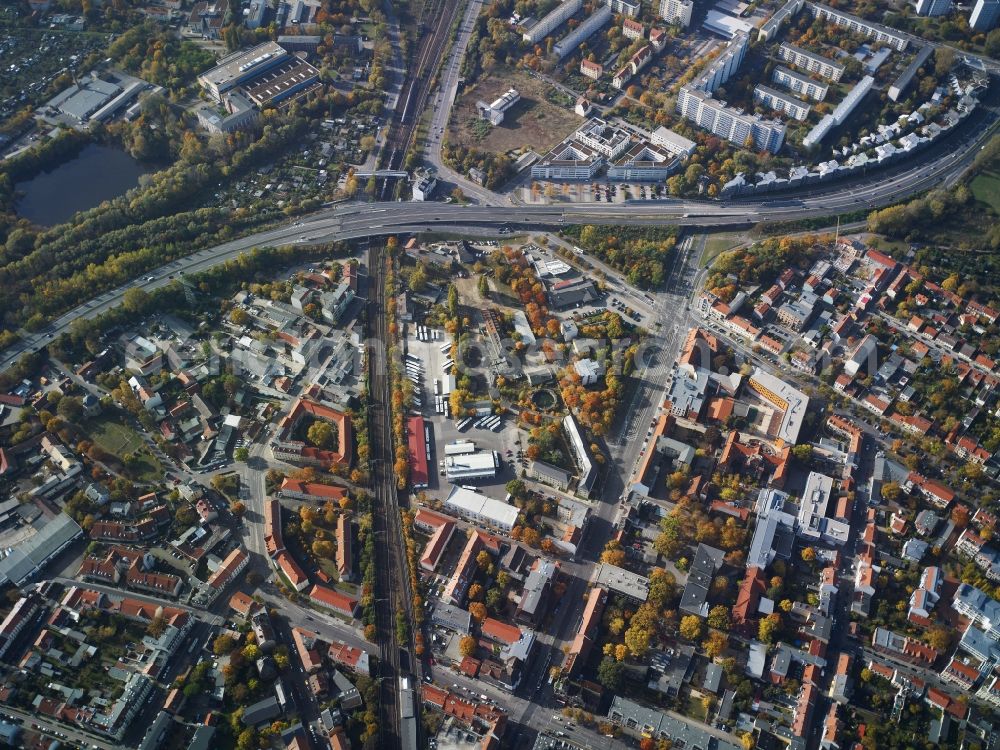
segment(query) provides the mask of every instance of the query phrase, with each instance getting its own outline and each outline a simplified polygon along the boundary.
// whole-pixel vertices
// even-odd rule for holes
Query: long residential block
[[[783,66],[777,66],[772,75],[772,82],[782,85],[799,95],[814,101],[823,101],[828,93],[828,85],[816,81],[804,75]]]
[[[712,93],[688,87],[682,87],[677,98],[677,110],[683,116],[701,127],[742,147],[749,146],[757,150],[765,150],[776,153],[784,142],[785,125],[775,120],[766,120],[757,115],[744,113],[740,110],[727,106],[726,102],[713,99]]]
[[[530,43],[538,43],[582,8],[582,0],[565,0],[524,32],[523,33],[523,40]]]
[[[779,58],[810,72],[815,73],[834,82],[839,82],[844,72],[844,67],[830,59],[788,43],[784,43],[777,49]]]
[[[801,100],[759,83],[754,89],[754,100],[772,109],[784,113],[797,120],[806,120],[810,111],[810,106]]]
[[[807,6],[812,15],[838,26],[888,45],[899,51],[904,51],[908,45],[910,37],[902,32],[881,24],[867,21],[856,16],[818,3],[808,2]]]

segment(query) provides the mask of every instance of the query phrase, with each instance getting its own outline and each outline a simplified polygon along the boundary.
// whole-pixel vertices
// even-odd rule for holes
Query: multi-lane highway
[[[94,317],[119,304],[127,288],[156,289],[185,274],[195,273],[222,263],[253,247],[314,243],[400,233],[510,227],[514,229],[546,228],[578,223],[621,224],[674,224],[697,227],[739,225],[827,216],[876,208],[941,185],[951,184],[966,171],[996,127],[997,111],[983,106],[964,126],[964,134],[956,134],[924,152],[909,163],[881,171],[874,171],[860,180],[844,180],[793,195],[779,194],[762,199],[731,201],[664,200],[605,205],[568,203],[548,206],[468,206],[423,202],[340,203],[309,215],[293,223],[208,248],[149,272],[134,282],[106,292],[63,315],[41,331],[24,334],[23,339],[0,354],[0,369],[7,369],[22,353],[39,350],[54,337],[66,332],[74,319]]]

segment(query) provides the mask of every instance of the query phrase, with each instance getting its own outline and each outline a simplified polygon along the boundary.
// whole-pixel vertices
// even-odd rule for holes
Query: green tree
[[[792,454],[800,463],[807,463],[811,460],[813,453],[812,445],[807,444],[800,444],[802,445],[797,445],[792,448]]]
[[[613,658],[605,656],[601,661],[598,670],[598,682],[609,691],[618,692],[624,683],[625,664]]]
[[[711,608],[707,619],[709,627],[723,631],[728,631],[730,627],[730,616],[728,607],[722,605],[718,605]]]
[[[145,313],[150,302],[150,295],[144,290],[138,287],[134,287],[127,290],[122,297],[122,307],[128,313],[137,315]]]
[[[216,638],[213,643],[213,653],[218,656],[229,654],[235,648],[236,642],[231,636],[223,634]]]
[[[512,479],[506,483],[505,488],[507,493],[509,493],[515,500],[523,500],[527,495],[527,488],[525,482],[519,479]]]
[[[333,449],[336,445],[337,437],[332,425],[328,422],[317,420],[308,428],[307,435],[308,441],[318,448],[325,449]]]
[[[775,641],[782,626],[782,620],[780,614],[774,613],[763,618],[760,622],[758,628],[758,636],[761,641],[767,644],[771,644]]]
[[[934,57],[935,59],[935,74],[940,78],[949,72],[955,64],[955,52],[953,48],[942,46],[935,49]]]
[[[897,502],[900,498],[902,494],[902,490],[898,482],[891,481],[884,484],[881,488],[881,495],[883,499],[892,502]]]
[[[234,452],[234,459],[239,462],[246,462],[249,457],[249,450],[245,447],[239,447]]]
[[[73,423],[77,423],[83,415],[83,407],[81,399],[77,397],[68,396],[60,399],[56,411],[58,415],[67,421]]]
[[[704,627],[701,618],[695,615],[686,615],[681,620],[679,628],[680,635],[686,639],[692,641],[696,641],[703,635]]]
[[[426,290],[428,282],[428,276],[425,264],[418,264],[410,274],[409,281],[409,289],[415,293],[421,293]]]

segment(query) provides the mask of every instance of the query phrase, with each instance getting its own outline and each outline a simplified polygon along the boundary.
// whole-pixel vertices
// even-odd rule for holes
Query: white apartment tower
[[[1000,18],[1000,0],[977,0],[970,16],[969,23],[970,27],[974,30],[983,32],[987,32],[993,29],[997,24],[998,18]]]
[[[669,22],[677,22],[682,26],[686,28],[690,25],[692,16],[693,4],[692,0],[660,0],[659,11],[660,17]]]
[[[947,14],[951,8],[952,4],[951,0],[917,0],[916,7],[916,14],[922,16],[939,16]]]

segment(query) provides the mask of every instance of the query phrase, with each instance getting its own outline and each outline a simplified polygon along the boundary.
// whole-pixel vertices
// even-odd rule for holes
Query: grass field
[[[143,446],[141,438],[133,429],[114,420],[112,416],[108,415],[91,421],[87,426],[91,439],[107,451],[121,458],[125,454],[135,451]]]
[[[463,93],[457,100],[448,126],[450,142],[495,153],[503,153],[531,149],[543,155],[581,124],[581,120],[571,109],[558,106],[547,100],[545,93],[549,86],[519,70],[502,70],[485,77]],[[485,127],[478,118],[476,101],[491,102],[511,87],[517,89],[522,99],[508,111],[502,124],[495,127]]]
[[[990,206],[995,212],[1000,213],[1000,175],[992,171],[986,171],[973,178],[970,184],[970,188],[976,200],[983,202]]]
[[[902,240],[894,240],[881,236],[873,237],[870,241],[871,246],[896,258],[902,258],[909,249],[909,243]]]
[[[138,433],[131,428],[117,421],[113,415],[104,415],[87,423],[86,428],[92,441],[120,459],[127,454],[143,449],[139,460],[129,472],[133,479],[142,482],[150,482],[162,480],[164,473],[163,468],[154,456],[150,455]]]
[[[709,236],[706,240],[704,249],[699,263],[700,267],[706,267],[711,264],[718,255],[742,244],[745,240],[741,233],[720,233]]]

